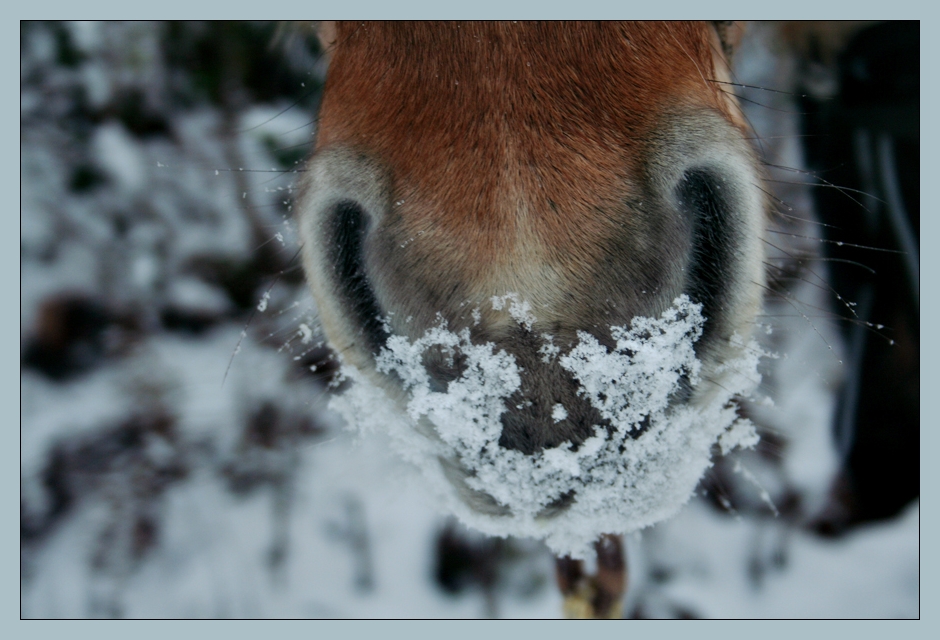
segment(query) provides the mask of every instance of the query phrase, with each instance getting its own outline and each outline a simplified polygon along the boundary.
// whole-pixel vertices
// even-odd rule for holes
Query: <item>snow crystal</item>
[[[298,328],[301,336],[301,343],[305,345],[310,343],[312,339],[313,335],[313,331],[310,326],[305,323],[301,323]]]
[[[541,336],[544,342],[537,352],[542,355],[542,362],[547,364],[554,360],[560,354],[561,350],[560,348],[553,344],[553,335],[544,332]]]
[[[263,294],[262,298],[257,306],[257,310],[260,312],[264,312],[267,308],[269,301],[271,292],[269,290]]]
[[[490,299],[494,310],[501,310],[508,305],[507,309],[511,317],[528,330],[531,330],[532,324],[536,321],[535,317],[532,313],[531,304],[527,301],[521,300],[519,295],[515,293],[511,293],[503,296],[495,296]]]
[[[741,464],[740,461],[735,461],[734,471],[741,475],[758,489],[760,498],[771,510],[775,517],[779,517],[779,513],[768,492],[759,481],[756,476]]]
[[[378,373],[388,376],[381,384],[392,390],[395,375],[406,393],[400,407],[365,374],[346,365],[343,373],[354,383],[346,393],[333,399],[330,406],[361,432],[386,431],[400,455],[418,467],[448,509],[467,524],[491,535],[543,538],[556,553],[586,558],[593,541],[601,534],[632,532],[673,515],[687,502],[710,461],[713,445],[720,442],[722,453],[757,443],[753,424],[738,416],[733,397],[749,395],[761,380],[756,368],[761,353],[754,343],[745,346],[737,335],[730,346],[737,357],[703,375],[693,347],[702,332],[701,306],[682,296],[658,318],[633,318],[630,327],[611,327],[617,347],[608,351],[591,334],[579,333],[580,342],[558,360],[580,386],[580,393],[611,423],[577,446],[570,442],[529,455],[498,446],[507,399],[521,387],[520,370],[513,356],[489,343],[472,344],[468,328],[454,334],[443,321],[415,341],[393,334],[375,361]],[[449,357],[462,353],[465,372],[442,391],[433,391],[422,358],[431,347]],[[509,305],[509,312],[520,324],[532,326],[531,308],[515,295],[492,298],[494,309]],[[669,402],[685,380],[695,391],[692,402],[673,405]],[[487,514],[468,506],[481,496],[498,504]],[[561,513],[551,507],[562,498],[574,495],[573,504]],[[557,421],[566,418],[564,406],[556,405],[552,415]]]

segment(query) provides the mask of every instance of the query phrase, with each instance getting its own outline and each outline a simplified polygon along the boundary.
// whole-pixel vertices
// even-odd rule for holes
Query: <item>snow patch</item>
[[[129,193],[136,193],[145,185],[147,176],[137,143],[120,122],[109,122],[99,128],[94,135],[93,145],[98,162],[112,178],[120,188]]]
[[[194,311],[216,314],[226,313],[232,308],[232,303],[222,289],[193,276],[180,276],[168,284],[167,293],[168,301],[181,308]]]
[[[703,472],[709,467],[712,447],[719,441],[723,452],[757,443],[753,424],[737,415],[734,397],[750,394],[761,379],[756,367],[761,351],[736,337],[734,346],[741,355],[712,372],[721,382],[705,390],[693,345],[702,332],[701,306],[682,296],[658,318],[634,318],[629,327],[611,327],[617,346],[610,352],[588,333],[580,333],[580,342],[558,361],[580,385],[580,392],[611,423],[612,429],[596,428],[594,435],[577,446],[570,442],[530,455],[498,446],[507,400],[520,387],[520,371],[513,356],[491,344],[472,344],[468,329],[451,333],[443,322],[413,342],[394,334],[375,361],[378,373],[397,377],[405,392],[401,410],[388,395],[354,367],[344,366],[344,374],[355,383],[345,394],[334,398],[329,405],[362,433],[386,431],[401,457],[418,466],[447,509],[469,525],[490,534],[543,538],[557,554],[587,557],[592,542],[602,533],[625,533],[649,526],[674,514],[687,502]],[[441,350],[447,358],[462,354],[465,367],[463,375],[450,383],[445,391],[433,391],[422,358],[430,348]],[[471,509],[459,495],[468,491],[491,495],[504,515],[487,515]],[[531,309],[513,294],[493,299],[494,308],[509,302],[509,311],[520,324],[532,323]],[[669,403],[685,379],[705,399],[674,406]],[[574,492],[574,503],[562,513],[547,519],[546,508]],[[453,482],[453,467],[463,472],[465,487]],[[564,407],[556,406],[552,417],[560,420]]]

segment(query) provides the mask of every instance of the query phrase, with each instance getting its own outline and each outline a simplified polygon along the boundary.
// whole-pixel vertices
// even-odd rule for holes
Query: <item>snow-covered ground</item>
[[[254,25],[25,24],[22,31],[21,394],[22,617],[275,617],[408,618],[471,617],[558,617],[562,610],[548,548],[532,540],[493,541],[444,519],[416,472],[392,455],[386,435],[350,433],[327,408],[332,364],[316,330],[314,306],[293,259],[297,244],[291,211],[298,169],[312,134],[315,92],[325,71],[302,33],[271,49],[272,28]],[[854,528],[839,538],[823,538],[763,509],[716,510],[705,498],[695,498],[675,518],[627,537],[630,584],[626,612],[641,617],[895,618],[919,616],[919,508],[915,503],[893,521]],[[825,372],[834,355],[804,352],[807,343],[781,338],[790,373],[775,382],[783,400],[766,420],[779,429],[798,424],[783,475],[815,504],[828,492],[834,461],[818,428],[830,411]],[[774,479],[754,456],[741,462],[774,497]],[[274,79],[252,59],[262,57],[284,71]],[[749,73],[771,83],[770,60]]]

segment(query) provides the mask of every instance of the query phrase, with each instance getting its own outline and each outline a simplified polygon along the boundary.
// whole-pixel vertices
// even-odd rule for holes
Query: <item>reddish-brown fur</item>
[[[507,445],[530,451],[583,437],[597,418],[560,367],[542,362],[537,337],[548,331],[563,349],[586,329],[609,343],[608,327],[627,324],[636,316],[658,316],[682,293],[705,279],[715,282],[710,322],[719,343],[748,328],[757,307],[761,205],[755,195],[756,171],[737,106],[716,80],[728,76],[719,29],[707,23],[336,23],[321,29],[332,57],[319,118],[318,139],[303,200],[306,262],[326,333],[349,362],[365,369],[384,341],[374,318],[387,317],[392,332],[416,338],[441,318],[453,329],[470,328],[474,339],[493,342],[513,355],[524,371],[525,416],[507,415]],[[704,241],[694,232],[711,214],[689,210],[697,192],[678,195],[697,167],[706,167],[726,198]],[[491,297],[516,292],[530,304],[536,322],[527,333],[490,303]],[[580,407],[559,423],[545,423],[554,403],[569,401]],[[342,201],[357,203],[366,218],[340,216],[335,207]],[[338,224],[364,225],[361,240],[337,234]],[[695,246],[707,246],[708,257],[695,256]],[[451,373],[439,370],[441,385]],[[525,443],[514,443],[517,430]]]
[[[540,243],[565,257],[558,269],[571,274],[611,232],[612,220],[595,214],[632,198],[631,182],[641,172],[642,150],[663,112],[684,104],[715,108],[733,122],[738,119],[720,86],[707,80],[715,77],[713,31],[706,23],[544,23],[523,28],[515,23],[336,23],[335,45],[320,114],[319,150],[339,144],[362,149],[394,169],[397,195],[409,208],[405,234],[432,233],[443,255],[458,263],[445,266],[471,282],[509,253],[509,244],[516,242],[520,212],[534,221]],[[484,242],[464,243],[467,237],[485,238]],[[451,52],[442,61],[439,51]]]

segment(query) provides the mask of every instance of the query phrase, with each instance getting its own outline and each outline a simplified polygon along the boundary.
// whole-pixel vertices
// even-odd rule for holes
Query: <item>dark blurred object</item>
[[[175,79],[173,88],[181,104],[197,104],[207,99],[215,104],[266,102],[287,96],[306,108],[312,108],[317,102],[321,88],[319,80],[310,74],[319,54],[315,38],[278,38],[279,24],[274,22],[228,21],[171,21],[165,23],[165,54],[169,67],[187,69],[188,73]],[[298,75],[307,80],[307,90],[298,95]]]
[[[462,535],[454,523],[449,523],[438,535],[436,546],[435,582],[446,592],[456,595],[472,587],[478,587],[489,594],[495,586],[498,560],[503,540],[499,538],[484,537],[479,539]]]
[[[495,618],[499,615],[497,602],[509,597],[524,599],[537,595],[548,581],[547,568],[542,561],[548,559],[547,551],[543,545],[534,541],[511,538],[495,538],[471,531],[451,519],[438,534],[435,547],[434,579],[439,588],[455,597],[469,591],[481,591],[484,598],[485,604],[484,617]]]
[[[106,348],[105,334],[108,327],[115,319],[101,301],[81,295],[63,295],[49,299],[40,307],[34,335],[25,347],[22,357],[22,366],[37,369],[53,379],[62,380],[90,369],[103,357]]]
[[[845,466],[837,487],[841,505],[818,526],[822,532],[837,533],[851,524],[892,517],[919,495],[919,77],[919,22],[890,22],[867,27],[853,36],[838,59],[838,95],[830,100],[807,96],[803,105],[807,160],[820,186],[813,191],[827,241],[825,248],[832,287],[850,306],[837,302],[841,329],[847,346],[846,383],[841,392],[834,430],[837,445]]]

